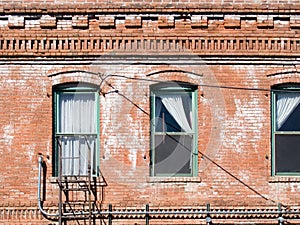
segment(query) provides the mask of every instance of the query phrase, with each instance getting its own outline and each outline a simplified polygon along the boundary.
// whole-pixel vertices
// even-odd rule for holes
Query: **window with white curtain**
[[[168,82],[151,85],[151,176],[196,176],[197,174],[197,122],[197,86],[192,84],[177,82]]]
[[[273,167],[272,171],[273,175],[300,175],[300,86],[292,85],[282,85],[278,86],[272,90],[272,109],[273,111],[272,116],[273,120],[272,133],[272,151],[273,155],[272,161]]]
[[[92,176],[97,176],[99,168],[98,156],[99,126],[99,112],[97,87],[91,85],[79,83],[73,83],[71,84],[58,86],[54,90],[54,106],[55,136],[54,134],[55,142],[55,170],[54,172],[56,176],[60,174],[63,176],[86,176],[89,174]]]

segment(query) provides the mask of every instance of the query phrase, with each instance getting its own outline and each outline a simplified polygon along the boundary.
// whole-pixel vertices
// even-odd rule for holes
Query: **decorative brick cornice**
[[[61,24],[64,23],[69,24],[71,29],[94,29],[91,24],[100,28],[117,28],[116,24],[125,24],[125,28],[142,28],[148,25],[150,20],[152,28],[177,28],[180,23],[184,23],[186,28],[208,28],[213,27],[215,23],[218,23],[219,28],[232,29],[247,29],[247,24],[251,24],[251,29],[285,29],[286,32],[288,29],[297,30],[300,26],[300,14],[294,15],[276,14],[278,15],[251,14],[243,15],[245,14],[221,13],[197,13],[189,12],[188,14],[174,13],[157,13],[153,14],[137,13],[119,14],[114,14],[54,14],[56,15],[48,14],[44,15],[40,14],[32,15],[8,15],[0,16],[1,21],[0,30],[9,29],[30,29],[34,28],[35,30],[42,29],[62,29]]]
[[[272,3],[268,4],[256,3],[258,4],[250,3],[236,3],[230,2],[221,4],[217,3],[204,3],[197,0],[192,0],[186,3],[171,1],[167,3],[162,2],[148,3],[144,1],[134,1],[134,3],[127,2],[124,5],[124,1],[108,1],[106,2],[102,1],[90,3],[81,3],[78,0],[71,3],[73,4],[53,3],[49,2],[48,4],[42,3],[38,3],[26,2],[26,4],[0,4],[0,13],[18,13],[22,14],[27,13],[39,14],[56,13],[113,13],[117,12],[120,13],[137,12],[156,13],[160,11],[172,13],[176,12],[180,13],[189,12],[210,12],[214,13],[218,12],[229,13],[241,13],[245,14],[260,13],[272,13],[276,14],[281,13],[289,13],[296,14],[300,12],[300,5],[299,1],[295,0],[289,3],[278,3],[280,4]]]
[[[275,15],[267,14],[246,14],[218,13],[214,14],[208,13],[192,13],[188,14],[168,13],[161,13],[146,14],[142,11],[128,14],[64,14],[6,15],[1,17],[0,30],[0,56],[5,57],[9,56],[14,57],[22,56],[29,57],[43,56],[48,57],[65,57],[98,56],[112,52],[120,54],[138,54],[142,55],[155,54],[194,54],[208,56],[300,56],[300,35],[298,31],[300,27],[300,14],[279,14]]]
[[[147,55],[151,54],[172,55],[188,55],[193,54],[206,56],[215,55],[230,56],[234,55],[241,56],[295,56],[300,56],[300,38],[279,38],[251,37],[194,37],[193,36],[187,37],[162,37],[125,37],[120,36],[110,37],[93,36],[67,37],[48,36],[44,37],[0,37],[0,56],[4,57],[11,56],[29,56],[33,57],[42,56],[64,56],[68,57],[85,56],[98,56],[112,53],[122,55]]]

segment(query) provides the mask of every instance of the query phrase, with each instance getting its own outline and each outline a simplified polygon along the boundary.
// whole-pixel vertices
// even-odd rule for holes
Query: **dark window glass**
[[[282,126],[283,127],[280,127],[279,131],[300,131],[300,103],[293,111],[287,119]]]
[[[191,159],[192,145],[193,137],[186,135],[155,135],[155,174],[187,174],[191,173]]]
[[[160,98],[159,96],[155,98],[155,116],[156,122],[155,131],[158,132],[184,132],[184,129],[178,124],[176,120],[167,109],[163,103],[161,97]],[[191,116],[192,108],[192,98],[191,94],[187,93],[185,93],[181,95],[174,95],[174,97],[180,97],[182,101],[182,103],[184,110],[184,117],[187,118],[187,122],[192,129],[192,120]]]
[[[155,128],[156,132],[181,132],[182,130],[178,123],[176,121],[173,117],[168,111],[164,105],[163,105],[160,97],[156,97],[156,108],[155,106],[156,112],[156,126]]]
[[[289,135],[281,134],[276,134],[275,137],[275,171],[276,173],[281,172],[300,172],[300,134],[294,134],[296,135],[288,134]]]

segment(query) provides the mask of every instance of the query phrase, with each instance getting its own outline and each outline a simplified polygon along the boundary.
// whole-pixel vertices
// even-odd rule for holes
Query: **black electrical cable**
[[[115,88],[107,80],[107,78],[112,77],[120,78],[132,80],[151,82],[155,82],[160,83],[160,82],[169,83],[174,83],[174,81],[169,81],[157,79],[131,77],[123,75],[113,74],[109,74],[104,77],[103,78],[103,74],[78,70],[72,72],[81,72],[88,73],[93,75],[97,75],[101,80],[99,87],[99,92],[104,96],[111,93],[116,93],[124,98],[144,113],[149,116],[151,115],[125,95]],[[249,91],[276,92],[295,92],[295,90],[279,89],[273,88],[275,89],[269,88],[271,89],[263,88],[250,88],[230,86],[219,85],[199,84],[195,84],[199,87],[215,88],[222,89],[242,90]],[[264,199],[269,200],[275,203],[276,201],[268,198],[264,196],[252,187],[234,175],[201,152],[199,152],[202,156],[235,179],[248,188]],[[181,72],[190,73],[202,77],[203,75],[180,70],[165,70],[152,73],[146,75],[147,77],[153,75],[162,73],[173,72]],[[105,81],[110,87],[114,89],[114,91],[104,92],[102,90],[102,86]],[[52,77],[57,75],[66,73],[70,73],[70,71],[65,72],[53,74],[47,77]]]
[[[273,88],[267,89],[269,88],[250,88],[231,86],[218,85],[202,84],[195,84],[196,86],[201,87],[215,88],[222,89],[242,90],[249,91],[253,91],[272,92],[270,91],[279,92],[295,92],[295,90],[287,89]],[[112,74],[108,74],[110,75],[106,75],[103,79],[103,77],[99,75],[99,76],[101,80],[100,86],[100,88],[104,81],[105,82],[108,77],[113,77],[122,78],[130,80],[144,81],[149,82],[153,82],[162,83],[160,82],[167,83],[174,83],[174,81],[169,81],[157,79],[141,78],[125,76],[126,75]],[[201,76],[203,75],[199,75],[197,76]]]
[[[141,107],[136,103],[135,103],[129,98],[125,95],[123,94],[109,83],[105,80],[109,77],[115,77],[133,80],[145,81],[154,82],[165,82],[167,81],[153,79],[137,78],[128,77],[123,75],[120,75],[113,74],[109,75],[108,75],[103,78],[99,76],[101,80],[100,88],[103,83],[103,82],[107,82],[110,87],[114,89],[114,91],[108,92],[105,94],[110,93],[116,93],[124,98],[148,116],[151,114],[147,112]],[[243,185],[265,200],[268,201],[272,201],[270,202],[276,203],[276,201],[265,196],[258,191],[254,188],[247,184],[235,175],[217,163],[201,151],[197,152],[202,155],[202,157],[206,159],[226,173]],[[266,91],[271,91],[271,89],[248,88],[242,88],[226,86],[205,85],[197,85],[199,86],[203,86],[215,88],[225,88],[232,89],[245,90]],[[188,148],[185,146],[177,140],[173,139],[175,141],[180,145],[185,148]],[[284,207],[289,207],[285,204],[283,204]],[[169,81],[166,82],[174,83],[174,80],[173,82]],[[171,135],[170,138],[172,138]],[[100,90],[101,92],[101,87]]]

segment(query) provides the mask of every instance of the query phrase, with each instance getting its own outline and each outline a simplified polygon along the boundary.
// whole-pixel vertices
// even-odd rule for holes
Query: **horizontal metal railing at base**
[[[211,210],[210,204],[206,204],[206,208],[198,209],[193,208],[185,209],[150,209],[150,205],[146,204],[144,209],[113,209],[113,205],[109,204],[107,209],[104,210],[88,211],[73,210],[75,211],[60,214],[57,209],[57,213],[49,213],[43,209],[41,198],[41,177],[43,160],[41,155],[39,158],[38,185],[38,208],[45,217],[52,220],[59,220],[59,216],[65,220],[84,219],[91,215],[95,219],[107,219],[109,225],[111,225],[113,220],[124,219],[144,219],[147,225],[153,219],[176,219],[180,220],[189,219],[205,219],[207,224],[211,224],[213,219],[250,219],[260,219],[267,220],[265,219],[277,220],[280,225],[287,219],[293,220],[300,219],[300,208],[291,209],[282,209],[280,202],[277,209],[257,209],[257,210],[241,208],[227,209],[215,209]]]

